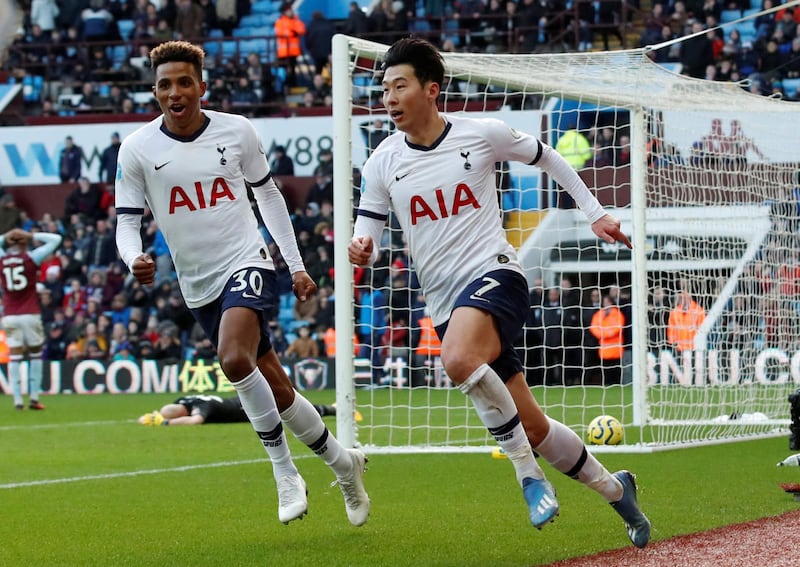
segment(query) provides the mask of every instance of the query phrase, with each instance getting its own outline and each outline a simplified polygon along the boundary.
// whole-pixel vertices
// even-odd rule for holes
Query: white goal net
[[[515,163],[498,163],[498,193],[509,240],[518,248],[531,290],[531,313],[518,345],[531,389],[547,414],[565,423],[585,439],[586,425],[597,415],[611,414],[625,425],[625,442],[612,450],[644,450],[787,433],[790,411],[787,396],[800,386],[800,186],[798,153],[800,104],[749,94],[743,85],[685,78],[653,62],[645,49],[612,52],[527,55],[444,54],[448,77],[440,100],[443,112],[495,116],[557,148],[575,167],[602,204],[620,218],[635,247],[631,250],[599,241],[567,195],[537,168]],[[372,450],[405,451],[485,450],[494,444],[466,398],[450,384],[434,351],[419,345],[424,306],[401,233],[390,217],[383,239],[381,259],[371,270],[353,269],[346,255],[359,195],[359,171],[372,148],[392,131],[381,101],[380,59],[387,46],[339,35],[334,39],[335,289],[337,343],[336,376],[339,438]],[[357,408],[364,420],[356,422],[350,409]]]

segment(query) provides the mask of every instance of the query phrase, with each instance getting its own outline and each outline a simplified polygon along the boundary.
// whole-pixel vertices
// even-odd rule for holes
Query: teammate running
[[[245,117],[201,109],[201,98],[207,90],[202,74],[204,54],[201,48],[184,41],[166,41],[149,52],[155,79],[153,92],[163,114],[124,139],[120,150],[116,183],[117,243],[121,257],[140,284],[149,285],[155,281],[155,262],[142,251],[141,219],[147,206],[167,241],[185,302],[216,347],[221,368],[238,393],[247,416],[270,457],[279,495],[279,519],[285,524],[307,513],[306,485],[291,458],[282,423],[333,469],[344,496],[347,515],[353,525],[360,526],[368,520],[370,501],[362,483],[366,459],[361,450],[345,448],[332,435],[313,406],[294,389],[270,343],[268,323],[275,313],[278,300],[274,265],[251,208],[247,192],[250,185],[265,224],[291,271],[294,293],[301,302],[317,291],[303,264],[283,196],[272,178],[266,156],[254,127]]]

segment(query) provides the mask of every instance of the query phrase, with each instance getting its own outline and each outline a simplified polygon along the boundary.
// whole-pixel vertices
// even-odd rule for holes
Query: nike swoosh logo
[[[412,170],[410,170],[406,172],[405,173],[396,175],[396,181],[399,181],[407,176],[414,171]]]
[[[489,303],[489,300],[485,298],[474,295],[476,294],[471,294],[469,299],[481,301]]]
[[[159,170],[168,164],[171,163],[171,160],[159,165],[155,165],[155,171],[157,171]]]
[[[242,295],[243,298],[251,299],[255,299],[258,297],[255,295],[251,294],[247,292],[243,292]]]

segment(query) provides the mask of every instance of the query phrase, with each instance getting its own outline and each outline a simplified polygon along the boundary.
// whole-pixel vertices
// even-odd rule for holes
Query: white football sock
[[[43,365],[41,357],[41,352],[29,355],[29,374],[30,400],[33,402],[38,401],[41,391],[41,386],[43,375]]]
[[[522,483],[523,478],[544,479],[544,473],[536,461],[519,418],[518,411],[510,394],[500,378],[487,364],[483,364],[465,381],[458,388],[470,398],[481,420],[510,459],[515,468],[518,482]]]
[[[23,405],[23,400],[21,388],[21,378],[20,361],[21,357],[12,355],[7,367],[10,381],[11,381],[12,393],[15,406]]]
[[[609,502],[617,502],[622,496],[623,488],[619,481],[589,452],[579,436],[563,424],[553,419],[548,417],[550,428],[546,437],[534,450],[552,465],[557,470],[579,481],[600,494]]]
[[[348,473],[352,470],[352,460],[337,439],[329,432],[320,415],[311,403],[296,391],[294,402],[279,415],[288,428],[299,440],[305,444],[328,465],[329,465],[338,476]]]
[[[238,394],[245,412],[254,429],[258,435],[272,463],[274,475],[276,479],[289,474],[297,474],[297,470],[292,460],[274,397],[267,381],[257,367],[249,375],[237,382],[232,383]]]

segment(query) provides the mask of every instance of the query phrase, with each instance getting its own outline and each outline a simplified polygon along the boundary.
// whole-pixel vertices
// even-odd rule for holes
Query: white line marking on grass
[[[4,431],[38,429],[59,429],[67,427],[100,426],[98,425],[112,425],[126,423],[131,423],[136,422],[131,420],[108,420],[104,421],[76,422],[58,423],[36,424],[24,424],[0,426],[0,431]]]
[[[4,484],[0,484],[0,489],[10,489],[26,487],[58,484],[96,480],[103,480],[128,477],[190,471],[192,470],[235,466],[266,462],[270,462],[268,458],[212,463],[193,465],[188,465],[168,468],[133,471],[62,478],[56,479],[48,479]]]
[[[260,458],[258,459],[253,459],[234,461],[225,461],[221,462],[192,465],[187,465],[175,467],[134,471],[111,473],[54,479],[47,479],[4,484],[0,484],[0,490],[68,483],[97,480],[105,480],[119,478],[169,473],[184,472],[201,469],[206,469],[246,465],[260,463],[269,462],[269,458]],[[293,461],[300,460],[313,457],[311,455],[292,456]]]

